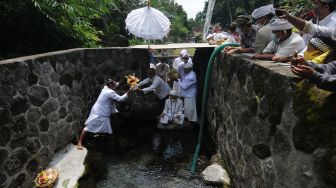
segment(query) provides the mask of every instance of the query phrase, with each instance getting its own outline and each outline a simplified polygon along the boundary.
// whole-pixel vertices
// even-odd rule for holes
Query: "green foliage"
[[[169,35],[167,40],[171,42],[185,42],[187,37],[191,34],[191,27],[189,22],[187,16],[186,12],[183,10],[182,6],[177,4],[174,0],[168,0],[164,1],[160,0],[152,0],[151,2],[151,6],[159,10],[165,14],[169,19],[171,23]]]
[[[48,0],[32,0],[34,4],[46,17],[52,21],[58,26],[65,32],[70,33],[74,38],[78,40],[82,43],[84,47],[95,47],[100,40],[100,36],[102,32],[98,30],[92,25],[95,20],[101,19],[103,15],[109,12],[110,7],[114,7],[116,5],[110,0],[70,0],[66,1]]]
[[[279,2],[279,4],[280,6],[286,9],[290,12],[295,15],[300,15],[308,11],[308,10],[312,10],[314,5],[312,0],[283,0]]]

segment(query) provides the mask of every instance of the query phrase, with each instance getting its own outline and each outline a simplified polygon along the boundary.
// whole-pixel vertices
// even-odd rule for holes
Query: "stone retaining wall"
[[[144,50],[125,48],[107,48],[103,49],[76,49],[14,59],[4,61],[0,61],[0,160],[0,187],[31,187],[34,176],[39,170],[47,165],[54,153],[61,149],[72,141],[76,140],[87,116],[89,107],[93,104],[103,84],[108,78],[121,79],[126,75],[134,73],[139,77],[140,73],[144,77],[147,66],[148,52]]]
[[[210,134],[217,146],[217,151],[223,156],[225,164],[233,183],[233,187],[250,188],[298,188],[317,187],[321,188],[336,187],[336,99],[335,94],[320,90],[306,82],[299,79],[290,72],[289,67],[266,62],[249,60],[239,55],[219,57],[214,67],[212,76],[207,113]]]

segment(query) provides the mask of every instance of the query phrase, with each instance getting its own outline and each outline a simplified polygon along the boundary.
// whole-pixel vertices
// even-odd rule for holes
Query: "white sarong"
[[[108,117],[100,115],[94,114],[90,114],[89,118],[86,120],[85,125],[86,125],[84,129],[86,131],[93,133],[105,133],[112,134],[112,130],[110,122],[110,117]]]
[[[194,98],[184,97],[184,114],[186,118],[190,121],[195,122],[197,122],[197,118],[196,103],[196,98]]]

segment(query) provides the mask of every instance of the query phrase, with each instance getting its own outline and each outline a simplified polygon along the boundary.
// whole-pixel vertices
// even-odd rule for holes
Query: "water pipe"
[[[206,106],[208,98],[209,83],[211,78],[211,74],[213,66],[214,59],[216,58],[217,54],[218,54],[227,46],[237,47],[240,45],[237,43],[226,43],[222,45],[217,47],[212,54],[208,62],[207,69],[205,77],[204,86],[202,103],[201,114],[200,126],[197,144],[195,150],[191,166],[191,171],[193,174],[196,170],[196,167],[198,158],[200,151],[203,133],[205,118],[205,114]]]

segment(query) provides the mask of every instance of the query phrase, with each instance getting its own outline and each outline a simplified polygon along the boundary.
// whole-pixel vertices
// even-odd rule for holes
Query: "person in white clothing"
[[[182,80],[185,74],[184,71],[184,65],[187,63],[191,64],[192,65],[193,65],[192,62],[189,61],[190,58],[188,53],[184,53],[182,56],[182,60],[183,60],[181,64],[179,65],[178,70],[179,78]]]
[[[263,6],[258,8],[253,11],[251,16],[257,21],[255,22],[259,28],[259,29],[256,35],[256,43],[255,41],[254,51],[258,54],[262,53],[265,48],[272,40],[271,36],[272,30],[270,25],[270,21],[274,18],[275,11],[273,7],[273,3],[269,5]]]
[[[174,69],[178,70],[178,68],[181,64],[185,64],[184,63],[182,58],[183,54],[187,53],[187,51],[188,50],[185,49],[181,50],[180,55],[180,56],[174,59],[173,66]],[[192,60],[189,56],[188,62],[191,62],[192,64]]]
[[[165,59],[160,59],[159,63],[156,64],[156,74],[162,78],[163,80],[167,82],[168,78],[167,79],[167,75],[170,69],[170,66],[167,64]]]
[[[118,111],[115,105],[116,101],[120,102],[125,100],[127,97],[129,93],[129,91],[120,97],[115,91],[115,90],[118,85],[119,84],[111,79],[110,78],[102,90],[96,102],[95,103],[92,108],[89,116],[85,123],[85,126],[80,135],[80,137],[77,144],[77,149],[82,150],[83,148],[82,142],[85,137],[87,132],[96,133],[105,133],[112,134],[112,128],[110,122],[110,117],[111,113],[117,113]]]
[[[165,106],[163,111],[161,114],[160,119],[160,123],[163,125],[172,125],[170,124],[177,125],[182,125],[183,123],[184,118],[183,109],[183,104],[182,100],[178,98],[177,92],[173,90],[171,90],[169,94],[169,100],[168,98],[165,102]]]
[[[321,26],[313,23],[309,21],[307,21],[292,15],[287,12],[287,10],[283,9],[276,9],[276,10],[281,17],[282,18],[286,19],[298,29],[304,33],[306,34],[310,34],[312,36],[316,35],[319,36],[323,36],[333,38],[331,39],[336,40],[336,24],[332,27]],[[336,0],[321,0],[321,2],[328,3],[331,8],[335,9],[336,5]],[[330,19],[336,22],[336,14],[334,14]]]
[[[164,107],[165,101],[169,95],[170,89],[169,85],[162,79],[157,75],[156,74],[155,69],[150,68],[147,72],[148,78],[145,79],[138,84],[138,88],[136,88],[137,91],[146,94],[153,91],[157,96],[160,100],[160,111],[162,111]],[[142,89],[140,87],[147,84],[151,84],[150,86]]]
[[[336,20],[332,18],[335,16],[335,13],[334,13],[336,6],[335,0],[315,0],[314,3],[314,12],[317,17],[317,20],[315,24],[320,26],[324,26],[328,28],[333,29],[336,27]],[[309,41],[314,36],[310,34],[304,34],[303,37],[306,45],[308,45]]]
[[[193,122],[197,122],[196,102],[197,88],[197,84],[196,75],[194,71],[192,70],[192,66],[190,63],[186,63],[185,65],[184,63],[184,71],[185,73],[184,78],[179,80],[179,84],[181,93],[181,97],[183,97],[184,105],[184,111],[186,123],[187,125],[189,121]]]
[[[264,53],[253,56],[253,58],[270,60],[280,62],[287,62],[290,60],[290,56],[294,53],[297,52],[301,52],[305,47],[304,41],[300,35],[292,32],[293,25],[288,22],[287,20],[277,18],[279,19],[273,19],[270,23],[272,31],[272,40],[263,51],[263,52]]]

